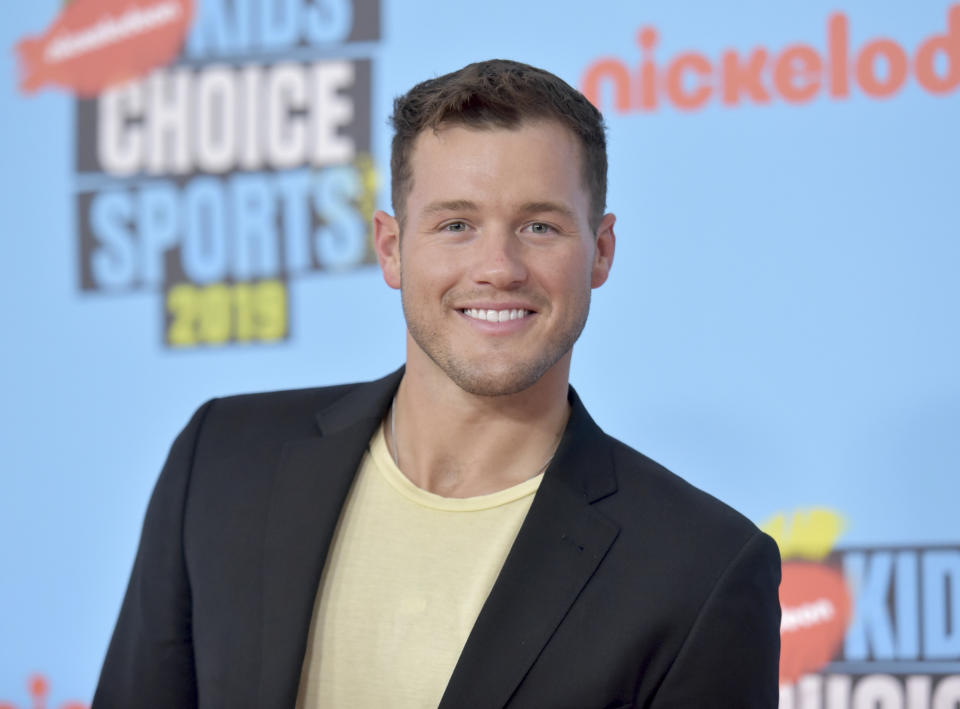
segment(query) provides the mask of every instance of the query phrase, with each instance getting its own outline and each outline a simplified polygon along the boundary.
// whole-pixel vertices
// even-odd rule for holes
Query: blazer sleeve
[[[781,571],[779,551],[774,541],[758,530],[747,542],[722,574],[700,611],[651,705],[652,709],[688,707],[726,709],[733,707],[745,709],[777,709],[779,688],[780,608],[778,593]]]
[[[191,627],[191,598],[183,547],[183,527],[184,511],[197,440],[211,401],[200,408],[174,442],[151,497],[146,514],[138,550],[124,600],[102,669],[92,705],[94,709],[169,707],[188,709],[198,706]]]

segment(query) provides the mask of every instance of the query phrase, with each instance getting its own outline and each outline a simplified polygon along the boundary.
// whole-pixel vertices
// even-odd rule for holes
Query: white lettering
[[[275,66],[268,79],[267,86],[268,123],[266,141],[271,164],[275,168],[293,167],[304,162],[307,155],[306,146],[306,127],[302,111],[306,103],[306,82],[302,68],[294,64],[281,64]]]
[[[131,175],[139,170],[144,160],[144,145],[142,125],[129,122],[131,118],[140,118],[144,107],[143,86],[141,82],[131,82],[104,92],[98,102],[97,137],[98,158],[105,172],[116,175]]]
[[[131,7],[117,19],[108,14],[94,25],[75,32],[62,32],[47,46],[44,56],[48,63],[57,63],[73,57],[91,52],[147,32],[160,26],[174,22],[181,14],[180,4],[176,2],[162,2],[152,6],[142,7]]]
[[[813,602],[794,607],[786,607],[782,608],[781,632],[789,632],[827,622],[835,616],[835,608],[832,602],[826,598],[820,598]]]
[[[191,76],[188,69],[179,69],[170,72],[156,71],[147,78],[148,114],[144,117],[148,125],[148,157],[147,171],[152,174],[185,174],[191,168],[189,131],[190,125]]]
[[[857,684],[853,692],[852,703],[853,709],[901,709],[904,704],[904,697],[902,685],[892,675],[877,675],[866,676]]]
[[[960,676],[954,675],[943,680],[937,687],[934,693],[933,702],[933,709],[955,709],[960,703]]]
[[[196,113],[197,127],[195,138],[197,161],[201,170],[214,173],[225,172],[232,166],[236,152],[236,94],[233,73],[229,67],[219,65],[209,67],[202,72],[197,81]]]
[[[259,65],[248,65],[242,68],[240,80],[242,103],[239,119],[240,125],[240,136],[237,148],[239,154],[238,161],[241,168],[245,170],[255,170],[260,168],[262,164],[262,156],[261,145],[263,140],[260,101],[262,86],[262,71]]]
[[[312,153],[314,164],[327,164],[347,162],[354,157],[355,147],[351,138],[338,133],[338,127],[349,124],[353,118],[353,101],[340,91],[354,84],[354,65],[344,60],[320,64],[313,66],[312,84],[314,93],[313,101],[315,108],[312,113],[311,132],[313,139]]]
[[[255,64],[235,67],[224,64],[209,65],[199,70],[184,66],[158,70],[146,78],[106,91],[98,98],[97,155],[101,169],[110,174],[184,175],[193,172],[220,174],[239,169],[250,171],[310,166],[315,168],[350,163],[356,156],[357,145],[344,130],[355,119],[356,111],[350,92],[356,73],[351,61],[334,60],[305,64],[288,62],[266,67]]]

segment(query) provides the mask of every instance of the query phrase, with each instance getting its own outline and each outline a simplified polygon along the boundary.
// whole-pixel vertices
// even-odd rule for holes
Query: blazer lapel
[[[318,436],[286,443],[273,484],[266,527],[263,566],[263,606],[261,640],[261,671],[258,706],[293,706],[296,700],[303,657],[320,577],[344,501],[370,438],[384,415],[403,373],[403,368],[386,378],[358,387],[317,416]]]
[[[504,707],[607,552],[619,532],[619,526],[590,506],[593,502],[616,491],[609,440],[594,423],[571,388],[571,416],[556,455],[546,474],[499,576],[476,621],[449,682],[439,709],[453,709],[465,706]]]

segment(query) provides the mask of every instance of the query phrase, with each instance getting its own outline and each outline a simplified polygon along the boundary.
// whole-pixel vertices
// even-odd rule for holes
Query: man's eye
[[[457,233],[466,231],[467,225],[463,222],[459,221],[450,223],[444,226],[445,231],[453,232]]]
[[[536,234],[547,234],[552,231],[552,227],[550,225],[543,223],[536,222],[529,225],[530,231]]]

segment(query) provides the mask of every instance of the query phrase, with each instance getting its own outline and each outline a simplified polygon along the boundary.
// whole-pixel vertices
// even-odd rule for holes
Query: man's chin
[[[545,362],[504,364],[499,366],[489,364],[473,365],[465,363],[437,363],[448,377],[460,388],[473,395],[489,397],[508,396],[520,393],[529,389],[538,383],[555,362]]]
[[[487,349],[483,352],[467,347],[457,349],[447,346],[430,332],[411,327],[408,322],[408,331],[417,351],[417,360],[423,354],[451,381],[463,391],[477,396],[494,397],[516,395],[533,387],[568,355],[576,338],[572,337],[568,341],[556,342],[551,346],[541,346],[535,351],[521,352],[522,348]],[[408,350],[408,365],[412,353]]]

